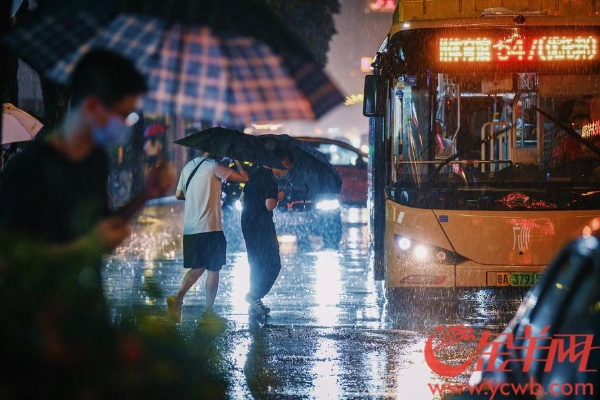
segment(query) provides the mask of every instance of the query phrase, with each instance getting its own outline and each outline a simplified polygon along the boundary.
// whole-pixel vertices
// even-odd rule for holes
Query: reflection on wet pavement
[[[427,385],[445,381],[431,371],[425,362],[423,352],[425,342],[436,326],[464,323],[458,299],[427,298],[426,294],[386,293],[381,282],[374,280],[369,264],[366,225],[346,223],[339,251],[322,249],[319,243],[312,243],[311,249],[298,249],[293,242],[281,245],[282,271],[271,292],[263,300],[272,310],[266,322],[249,319],[248,306],[244,299],[248,289],[248,265],[243,243],[229,243],[227,264],[221,272],[221,280],[215,311],[228,320],[227,331],[206,344],[209,353],[228,375],[228,398],[343,398],[436,399]],[[165,297],[175,292],[185,271],[182,267],[181,244],[182,203],[167,202],[148,206],[137,219],[131,239],[107,259],[104,277],[107,296],[112,306],[114,320],[118,321],[127,310],[140,305],[161,316],[166,313]],[[177,328],[192,341],[204,306],[204,276],[190,291],[184,301],[182,323]],[[482,316],[477,322],[477,327],[490,329]],[[470,303],[469,312],[477,309],[476,295]],[[467,376],[462,375],[458,379],[466,382]],[[491,329],[501,330],[501,323]],[[488,310],[495,306],[487,303]]]

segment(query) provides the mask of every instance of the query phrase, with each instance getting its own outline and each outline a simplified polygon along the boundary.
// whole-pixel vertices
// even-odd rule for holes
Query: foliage
[[[164,316],[150,315],[146,309],[133,310],[116,324],[110,321],[101,285],[97,285],[93,268],[99,259],[99,253],[93,249],[75,256],[63,258],[58,263],[31,241],[0,238],[0,300],[4,306],[0,308],[0,318],[3,324],[0,334],[0,356],[5,367],[0,383],[0,398],[164,399],[168,398],[221,399],[226,397],[227,382],[218,362],[214,363],[215,356],[209,353],[210,341],[218,333],[200,329],[192,341],[186,341],[180,332]],[[145,289],[149,295],[161,295],[151,282]]]

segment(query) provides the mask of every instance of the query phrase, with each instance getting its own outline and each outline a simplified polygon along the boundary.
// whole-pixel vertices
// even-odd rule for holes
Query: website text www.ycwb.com
[[[546,389],[531,378],[529,382],[524,384],[514,383],[483,384],[471,386],[466,383],[452,383],[428,384],[429,389],[433,395],[438,394],[455,394],[466,393],[489,396],[488,400],[492,400],[497,396],[503,396],[526,395],[550,397],[555,396],[594,396],[594,387],[592,383],[552,383],[548,385]]]

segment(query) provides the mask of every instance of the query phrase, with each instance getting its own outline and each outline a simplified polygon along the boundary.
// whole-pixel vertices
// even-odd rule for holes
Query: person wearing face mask
[[[144,191],[134,198],[129,206],[118,212],[110,209],[107,185],[109,166],[106,149],[110,146],[122,145],[129,140],[131,129],[124,121],[137,105],[138,97],[147,90],[145,79],[128,60],[109,52],[97,50],[84,55],[73,71],[70,84],[70,109],[60,128],[30,145],[14,157],[3,172],[0,190],[0,298],[2,302],[2,320],[6,327],[0,335],[4,348],[3,360],[15,360],[15,375],[21,365],[49,366],[45,372],[58,370],[53,366],[91,365],[87,360],[90,341],[98,340],[97,347],[107,341],[97,336],[107,331],[108,318],[101,278],[102,256],[116,248],[130,233],[128,218],[148,199],[171,191],[176,178],[168,171],[157,170],[149,179]]]
[[[250,269],[249,280],[249,291],[246,297],[249,307],[249,315],[263,317],[270,313],[270,309],[262,303],[262,298],[269,293],[275,282],[281,269],[281,264],[278,239],[273,220],[273,211],[284,197],[284,193],[279,191],[277,179],[284,178],[288,172],[293,166],[294,162],[292,155],[286,152],[280,152],[277,157],[286,169],[271,169],[259,166],[250,173],[248,182],[244,188],[244,200],[241,218],[242,233],[245,241]]]

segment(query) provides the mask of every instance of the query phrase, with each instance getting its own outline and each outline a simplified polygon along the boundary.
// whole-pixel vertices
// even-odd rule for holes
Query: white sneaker
[[[270,309],[263,304],[261,299],[252,300],[247,294],[246,299],[246,300],[249,304],[249,313],[261,315],[266,315],[270,313]]]

